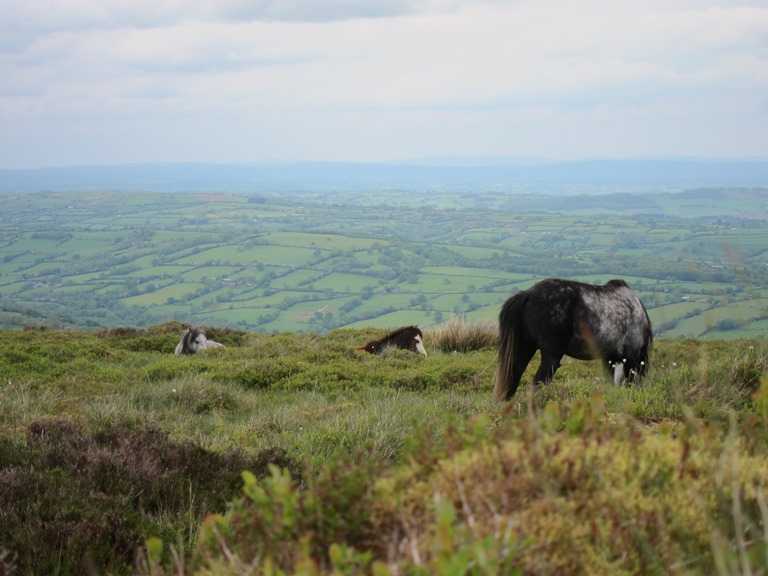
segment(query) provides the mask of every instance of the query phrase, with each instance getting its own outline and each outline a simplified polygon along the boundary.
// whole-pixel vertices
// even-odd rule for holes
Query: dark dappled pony
[[[617,385],[626,379],[633,380],[642,378],[647,371],[653,338],[650,319],[641,301],[623,280],[614,279],[602,286],[561,279],[546,279],[510,297],[503,305],[499,315],[499,361],[494,393],[497,400],[509,400],[517,390],[523,373],[537,350],[541,350],[541,363],[534,377],[534,383],[546,383],[551,381],[564,355],[583,360],[601,359]]]
[[[423,336],[422,332],[416,325],[399,328],[378,340],[372,340],[361,346],[356,347],[359,350],[364,350],[372,354],[380,354],[384,348],[390,346],[408,350],[428,356],[423,344]]]
[[[223,344],[207,339],[202,328],[189,326],[182,331],[180,340],[175,349],[175,355],[190,355],[209,348],[225,347]]]

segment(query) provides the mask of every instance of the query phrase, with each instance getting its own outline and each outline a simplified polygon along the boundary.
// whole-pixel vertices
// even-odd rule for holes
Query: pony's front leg
[[[621,361],[617,361],[611,364],[609,361],[609,365],[612,366],[613,380],[615,386],[621,386],[624,382],[626,378],[625,372],[625,368],[626,358]]]
[[[563,354],[555,354],[542,351],[541,356],[541,363],[534,377],[534,384],[548,384],[553,378],[555,373],[559,367]]]

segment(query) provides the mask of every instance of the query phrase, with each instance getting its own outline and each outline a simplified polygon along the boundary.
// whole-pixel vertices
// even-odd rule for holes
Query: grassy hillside
[[[450,322],[447,329],[425,331],[428,358],[397,350],[373,357],[354,348],[381,332],[374,328],[267,334],[209,327],[208,336],[227,345],[190,358],[173,356],[181,323],[94,331],[35,329],[1,332],[0,380],[0,573],[220,574],[621,574],[638,573],[707,574],[763,573],[768,567],[768,376],[768,346],[764,339],[657,339],[649,377],[641,386],[615,387],[603,378],[598,364],[566,360],[550,386],[531,387],[532,364],[516,397],[502,406],[491,401],[496,342],[488,326]]]
[[[764,190],[704,190],[682,193],[635,196],[624,194],[564,198],[493,193],[461,194],[409,194],[402,192],[347,192],[281,195],[66,193],[4,194],[0,223],[0,327],[40,326],[90,328],[155,325],[171,319],[251,331],[324,333],[338,328],[390,327],[414,323],[435,328],[456,314],[477,321],[494,320],[503,301],[512,293],[544,277],[559,276],[599,283],[614,277],[626,278],[647,305],[659,337],[738,338],[763,335],[768,322],[768,193]]]

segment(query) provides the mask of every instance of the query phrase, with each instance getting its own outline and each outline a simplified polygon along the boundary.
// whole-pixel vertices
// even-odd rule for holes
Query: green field
[[[433,196],[430,206],[416,206],[413,195],[391,191],[381,195],[335,193],[251,198],[245,195],[194,194],[46,193],[5,195],[0,224],[0,326],[141,326],[172,320],[260,331],[323,331],[350,326],[438,325],[455,315],[493,321],[507,296],[545,277],[564,277],[599,283],[615,277],[625,278],[642,296],[659,336],[732,338],[761,334],[768,314],[768,220],[768,190],[720,190],[648,195],[642,198],[619,196],[562,198],[490,194]]]

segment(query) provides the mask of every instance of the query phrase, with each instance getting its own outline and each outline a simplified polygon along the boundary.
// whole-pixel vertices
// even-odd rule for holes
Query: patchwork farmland
[[[0,326],[44,325],[91,327],[145,325],[172,320],[266,332],[321,332],[342,327],[389,327],[413,322],[431,328],[457,315],[473,320],[494,320],[501,303],[513,292],[549,275],[599,282],[615,277],[625,278],[643,297],[659,336],[728,338],[763,335],[768,322],[768,225],[759,215],[767,213],[768,191],[722,191],[678,193],[644,196],[643,210],[619,195],[589,198],[588,210],[571,197],[558,208],[549,198],[492,194],[433,196],[416,205],[414,194],[387,193],[387,205],[372,203],[382,195],[294,194],[289,196],[118,192],[5,194],[0,224]]]

